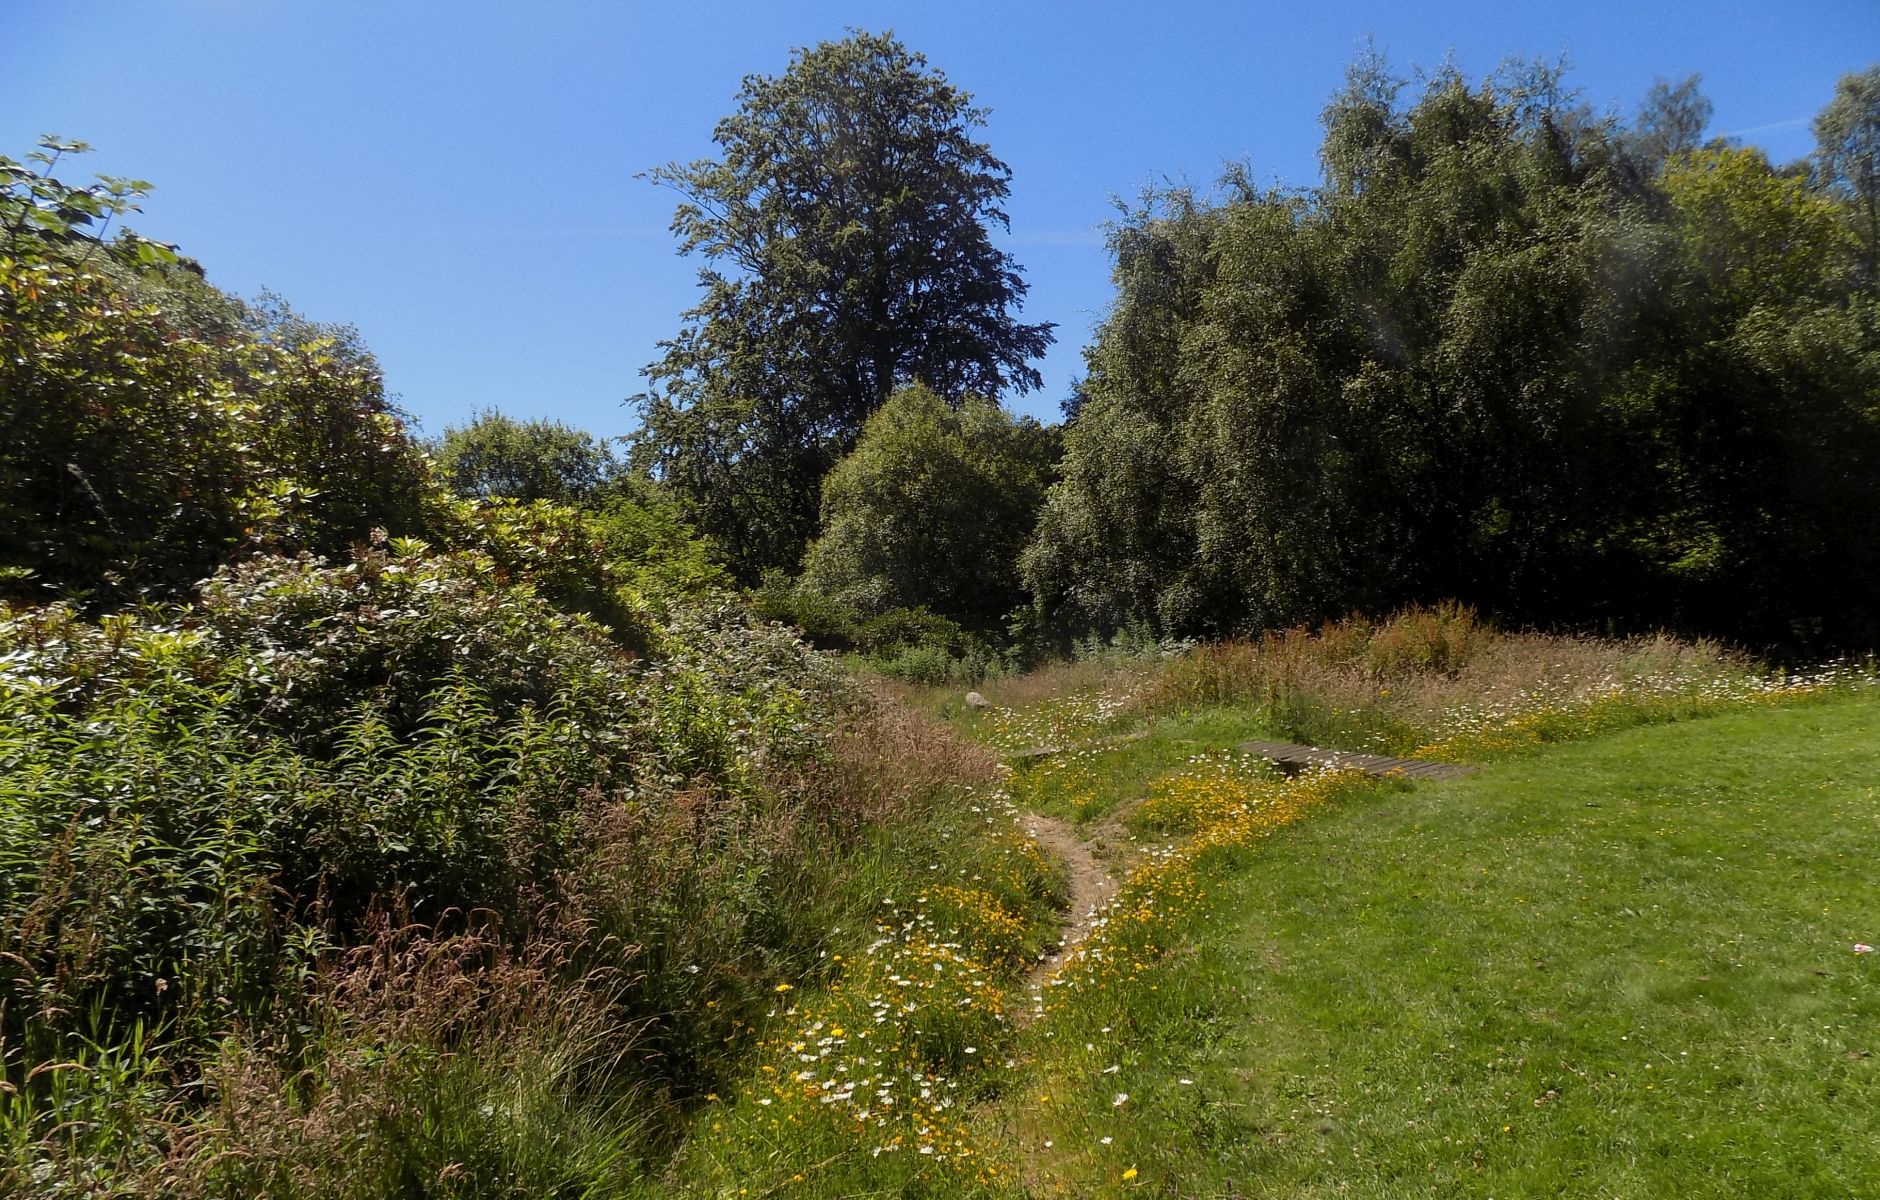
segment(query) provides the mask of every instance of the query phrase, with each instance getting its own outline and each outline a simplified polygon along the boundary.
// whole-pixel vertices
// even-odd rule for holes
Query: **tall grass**
[[[981,784],[916,818],[884,823],[873,869],[851,881],[870,885],[851,894],[872,903],[849,909],[855,940],[828,955],[826,968],[802,980],[779,979],[745,1075],[707,1097],[667,1180],[675,1193],[718,1195],[793,1193],[825,1196],[875,1194],[970,1196],[1003,1194],[1016,1176],[1002,1145],[974,1130],[970,1110],[1005,1086],[1013,1067],[1010,994],[1023,972],[1058,935],[1055,910],[1065,902],[1064,879],[1017,824],[1017,814],[1002,790]],[[902,712],[894,724],[923,734],[922,745],[947,744],[933,727]],[[946,758],[984,754],[949,750]]]
[[[1502,631],[1485,624],[1467,607],[1450,604],[1405,611],[1380,622],[1357,617],[1196,648],[1152,676],[1135,694],[1136,711],[1145,717],[1212,708],[1249,709],[1277,736],[1298,742],[1380,753],[1403,754],[1434,749],[1462,757],[1494,751],[1498,744],[1487,732],[1504,720],[1542,712],[1584,714],[1597,708],[1638,720],[1706,702],[1706,696],[1749,695],[1777,680],[1751,659],[1710,641],[1686,642],[1662,635],[1623,640]],[[1536,720],[1531,727],[1538,741],[1570,732]]]

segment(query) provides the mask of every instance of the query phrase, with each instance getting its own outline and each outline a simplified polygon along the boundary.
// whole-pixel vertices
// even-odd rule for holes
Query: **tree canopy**
[[[1818,146],[1815,158],[1816,180],[1818,186],[1849,201],[1851,220],[1863,243],[1865,267],[1870,281],[1880,277],[1880,63],[1844,76],[1837,84],[1834,97],[1812,123]]]
[[[1212,202],[1179,190],[1154,194],[1112,230],[1118,298],[1087,353],[1086,399],[1066,431],[1066,459],[1023,567],[1039,604],[1072,628],[1148,622],[1174,633],[1226,632],[1455,597],[1508,620],[1627,627],[1668,624],[1768,643],[1871,638],[1880,573],[1880,485],[1869,467],[1880,450],[1880,349],[1873,287],[1843,217],[1861,210],[1853,182],[1818,190],[1750,150],[1698,145],[1708,105],[1690,84],[1658,88],[1632,129],[1590,114],[1549,67],[1506,72],[1476,85],[1443,71],[1406,104],[1404,83],[1367,61],[1326,109],[1324,186],[1307,192],[1253,189],[1237,174]]]
[[[700,528],[724,546],[733,565],[747,580],[768,566],[794,567],[815,530],[821,477],[852,446],[864,422],[901,384],[921,382],[947,401],[1037,387],[1040,378],[1029,362],[1051,343],[1051,325],[1020,323],[1015,315],[1027,290],[1016,263],[991,241],[991,226],[1003,226],[1011,171],[973,136],[986,117],[968,96],[890,35],[860,33],[796,52],[782,75],[747,77],[733,112],[713,132],[722,156],[648,173],[684,196],[672,223],[683,253],[703,256],[702,297],[647,374],[636,460],[669,484]]]
[[[579,505],[589,500],[617,474],[620,465],[607,444],[584,431],[547,419],[519,421],[496,411],[479,412],[467,427],[447,427],[434,452],[445,483],[461,495],[475,498],[504,497]]]
[[[1053,434],[1029,418],[1014,418],[992,402],[971,396],[954,409],[927,387],[913,386],[898,391],[865,425],[854,450],[831,470],[823,484],[822,533],[807,553],[803,585],[870,618],[896,608],[926,608],[974,630],[995,630],[1025,598],[1016,570],[1017,557],[1034,524],[1056,457]]]

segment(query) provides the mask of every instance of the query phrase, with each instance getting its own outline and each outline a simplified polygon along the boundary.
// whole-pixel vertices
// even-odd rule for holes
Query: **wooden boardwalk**
[[[1256,740],[1241,743],[1238,748],[1261,756],[1284,766],[1322,765],[1359,770],[1375,775],[1395,775],[1415,779],[1444,780],[1457,778],[1476,772],[1475,767],[1405,758],[1364,754],[1292,744]]]

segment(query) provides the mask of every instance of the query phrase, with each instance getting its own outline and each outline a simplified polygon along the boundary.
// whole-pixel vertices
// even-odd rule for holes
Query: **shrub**
[[[842,650],[854,647],[857,643],[861,619],[853,608],[814,589],[802,586],[779,570],[766,573],[759,587],[752,592],[750,599],[753,613],[762,619],[774,621],[794,627],[820,649]]]
[[[439,556],[394,543],[343,567],[269,558],[223,571],[191,609],[86,622],[61,606],[13,615],[0,628],[0,730],[0,919],[0,1011],[5,1041],[75,1032],[88,1009],[170,1023],[178,1036],[207,1037],[242,1013],[265,1011],[331,938],[345,945],[390,905],[428,923],[470,911],[521,939],[544,906],[566,900],[565,885],[604,811],[666,806],[674,792],[753,797],[768,772],[787,771],[819,753],[820,732],[853,699],[832,672],[789,638],[723,611],[694,614],[665,628],[658,661],[636,660],[588,618],[561,612],[524,583],[500,583],[494,560],[468,551]]]
[[[1,266],[0,385],[13,433],[0,460],[0,558],[36,573],[40,586],[117,598],[177,593],[241,550],[270,546],[336,553],[377,525],[403,532],[415,528],[423,468],[375,378],[324,362],[320,346],[209,345],[169,325],[160,311],[144,309],[103,280],[54,265],[7,262]]]
[[[0,581],[12,595],[33,600],[68,592],[104,605],[179,594],[231,557],[264,549],[337,554],[378,526],[399,533],[416,531],[429,470],[388,400],[371,355],[302,320],[270,320],[221,295],[135,237],[105,246],[93,240],[99,188],[79,190],[0,158],[0,213],[8,241],[0,250],[0,420],[8,431],[0,456]],[[113,213],[133,207],[120,196]]]
[[[944,685],[959,678],[959,662],[942,647],[933,645],[916,645],[902,647],[890,653],[873,657],[870,664],[886,676],[910,684],[930,686]]]
[[[837,600],[865,616],[878,616],[898,608],[925,608],[982,633],[995,629],[1024,601],[1016,570],[1017,555],[1030,532],[1056,457],[1055,436],[1032,420],[1011,417],[994,403],[969,397],[954,407],[926,388],[912,387],[897,392],[864,424],[854,450],[832,468],[823,481],[822,531],[805,558],[803,586]]]
[[[867,652],[886,653],[918,647],[929,648],[948,654],[957,654],[969,639],[959,623],[919,607],[892,609],[859,623],[855,639],[857,647]]]
[[[694,598],[729,588],[731,581],[714,547],[683,520],[678,504],[649,481],[621,477],[607,493],[592,504],[588,512],[608,561],[627,573],[630,585],[651,600]]]
[[[637,653],[647,653],[656,634],[652,615],[634,586],[646,564],[629,561],[610,552],[608,528],[580,511],[542,501],[522,502],[502,499],[478,503],[431,494],[426,521],[428,531],[446,548],[488,555],[498,582],[526,582],[561,610],[583,614],[604,626],[619,644]]]

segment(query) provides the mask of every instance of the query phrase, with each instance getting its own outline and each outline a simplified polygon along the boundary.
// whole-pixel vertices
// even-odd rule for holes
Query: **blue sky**
[[[216,284],[244,294],[271,287],[315,319],[356,323],[384,365],[388,386],[432,433],[482,407],[557,418],[607,436],[627,432],[632,419],[621,403],[693,297],[694,265],[676,256],[667,227],[674,196],[633,178],[648,166],[710,154],[712,124],[729,110],[743,74],[781,71],[792,48],[841,35],[845,27],[889,28],[992,110],[983,138],[1014,168],[1010,246],[1032,287],[1025,318],[1057,322],[1059,343],[1042,365],[1046,386],[1012,406],[1050,417],[1081,369],[1080,348],[1111,295],[1101,229],[1117,197],[1157,180],[1211,183],[1225,161],[1247,159],[1260,179],[1304,185],[1316,178],[1317,114],[1367,36],[1403,71],[1453,61],[1476,77],[1508,57],[1567,57],[1571,80],[1595,106],[1630,113],[1654,79],[1700,72],[1717,111],[1714,128],[1793,159],[1811,146],[1807,125],[1841,74],[1880,59],[1880,5],[1868,0],[1580,3],[1055,3],[606,3],[560,0],[0,0],[0,152],[19,157],[41,131],[86,139],[98,147],[83,169],[138,176],[158,185],[137,226],[199,258]]]

